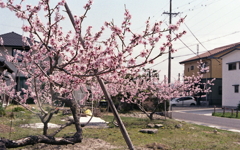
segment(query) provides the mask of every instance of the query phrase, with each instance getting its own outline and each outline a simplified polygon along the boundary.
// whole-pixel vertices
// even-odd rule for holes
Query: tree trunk
[[[153,116],[155,112],[151,112],[153,113],[150,113],[149,118],[150,120],[154,120]]]
[[[74,142],[78,143],[76,142],[81,142],[82,140],[82,130],[80,122],[80,108],[76,101],[74,100],[76,99],[67,99],[60,97],[55,98],[70,106],[71,112],[72,110],[73,119],[75,126],[76,132],[74,136],[74,137],[76,141]]]
[[[80,122],[80,107],[79,109],[78,105],[75,100],[70,100],[70,101],[72,105],[69,106],[71,106],[70,108],[72,112],[73,118],[75,124],[76,132],[74,136],[75,137],[77,141],[75,142],[81,142],[82,140],[82,130]]]
[[[39,143],[43,143],[57,145],[61,145],[72,144],[76,143],[77,140],[76,140],[75,136],[69,137],[55,138],[50,136],[40,135],[38,136],[31,136],[16,140],[11,140],[3,138],[0,138],[0,149],[3,150],[6,148],[13,148],[20,147],[28,145],[33,145]]]
[[[48,127],[48,122],[43,122],[44,125],[43,130],[43,135],[47,136],[45,135],[47,135]]]

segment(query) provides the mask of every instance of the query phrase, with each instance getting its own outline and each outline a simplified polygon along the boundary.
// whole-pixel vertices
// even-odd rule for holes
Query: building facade
[[[223,77],[222,78],[223,87],[223,91],[222,100],[223,98],[222,105],[225,107],[231,107],[236,108],[240,102],[240,91],[239,87],[240,83],[240,47],[222,56],[222,73]]]
[[[212,91],[213,92],[208,93],[204,93],[204,100],[210,105],[222,105],[222,96],[223,92],[222,81],[222,60],[221,56],[222,56],[228,53],[237,47],[240,43],[235,43],[233,44],[232,44],[220,47],[214,49],[201,54],[188,59],[180,62],[180,64],[184,64],[184,76],[190,76],[196,74],[200,71],[198,67],[196,66],[199,66],[200,60],[202,61],[202,67],[206,67],[210,68],[208,72],[202,72],[203,76],[202,81],[203,83],[209,80],[215,79],[213,83],[215,85],[211,87]]]

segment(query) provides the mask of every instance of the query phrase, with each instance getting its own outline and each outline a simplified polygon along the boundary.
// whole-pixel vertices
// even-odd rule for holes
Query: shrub
[[[7,115],[6,114],[5,110],[1,102],[0,105],[0,117]]]
[[[18,112],[26,110],[25,109],[21,107],[15,107],[13,110],[13,112]]]

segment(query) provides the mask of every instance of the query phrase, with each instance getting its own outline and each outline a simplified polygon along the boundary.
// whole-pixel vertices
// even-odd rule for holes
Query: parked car
[[[197,105],[195,98],[191,96],[183,96],[185,97],[180,97],[172,99],[171,100],[170,102],[171,106],[193,106]]]

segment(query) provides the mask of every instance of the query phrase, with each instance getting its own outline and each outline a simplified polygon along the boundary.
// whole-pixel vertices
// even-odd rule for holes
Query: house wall
[[[188,76],[197,75],[197,72],[199,72],[199,67],[198,69],[199,64],[198,61],[190,61],[192,62],[188,62],[184,64],[184,76]],[[204,74],[203,77],[203,78],[210,77],[210,73],[208,72]],[[205,62],[211,62],[208,60],[204,60],[206,61],[202,61]],[[192,65],[194,69],[192,71]]]
[[[239,62],[236,61],[240,61],[240,51],[238,50],[236,50],[222,57],[222,65],[223,85],[223,93],[222,97],[223,101],[222,105],[228,107],[237,107],[240,101],[240,92],[236,93],[234,91],[234,86],[232,85],[236,85],[239,84],[240,86],[240,75]],[[228,64],[226,64],[231,62],[237,62],[236,70],[228,70]]]
[[[209,103],[209,105],[222,105],[222,92],[220,92],[222,88],[222,60],[220,59],[202,59],[202,62],[208,64],[205,66],[209,67],[209,72],[204,73],[202,78],[202,82],[206,82],[207,80],[211,80],[215,77],[214,86],[211,87],[211,92],[207,94],[207,100]],[[199,70],[200,69],[196,67],[199,65],[198,61],[192,61],[184,64],[184,76],[192,76],[193,74],[197,75],[197,73]],[[191,66],[194,66],[194,70],[191,70]]]
[[[211,66],[210,73],[211,73],[210,77],[213,78],[222,78],[222,60],[220,59],[211,59],[211,64],[210,62]]]
[[[198,74],[196,73],[200,71],[198,67],[199,65],[199,61],[190,61],[192,62],[188,62],[184,64],[184,76],[189,76],[196,75]],[[203,74],[203,78],[215,78],[217,77],[212,77],[212,67],[217,65],[213,64],[215,65],[212,65],[212,61],[209,59],[203,59],[202,62],[206,63],[209,68],[209,72],[207,72]],[[194,70],[191,70],[191,67],[194,66]],[[220,70],[219,70],[220,72],[222,71]],[[214,62],[215,64],[215,61]]]

